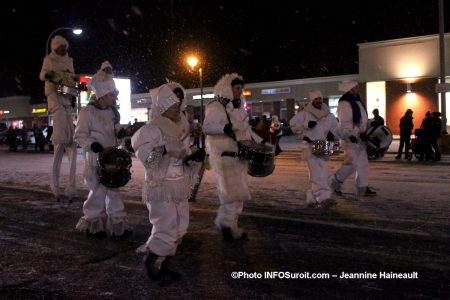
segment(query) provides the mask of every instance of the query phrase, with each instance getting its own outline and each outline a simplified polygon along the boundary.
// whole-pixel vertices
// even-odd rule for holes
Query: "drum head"
[[[130,170],[132,163],[131,157],[128,151],[122,149],[118,149],[114,147],[108,147],[100,154],[98,160],[97,173],[100,183],[107,187],[112,188],[117,188],[126,185],[131,178],[131,174]]]
[[[366,133],[367,137],[367,151],[369,154],[369,156],[374,155],[373,153],[383,154],[386,153],[393,140],[393,136],[391,131],[388,127],[384,126],[380,126],[374,127],[370,126]]]

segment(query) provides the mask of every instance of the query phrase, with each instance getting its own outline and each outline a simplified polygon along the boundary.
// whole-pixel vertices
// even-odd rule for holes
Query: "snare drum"
[[[317,156],[328,156],[337,155],[339,152],[339,143],[335,144],[337,143],[333,141],[318,140],[314,140],[312,144],[312,153]]]
[[[57,86],[57,91],[58,93],[63,95],[78,96],[79,94],[78,82],[74,80],[73,75],[69,74],[66,74],[65,76],[60,82]]]
[[[239,143],[239,156],[247,160],[248,162],[248,175],[255,177],[265,177],[273,173],[274,169],[275,169],[274,158],[275,157],[273,148],[269,146],[257,143],[253,141],[243,141]]]
[[[126,185],[131,178],[131,174],[130,169],[132,165],[132,161],[131,156],[129,152],[123,149],[119,149],[115,147],[108,147],[103,150],[104,151],[99,153],[97,164],[97,172],[98,178],[100,183],[107,187],[112,188],[116,188],[121,187]]]
[[[79,91],[76,87],[68,86],[62,84],[58,84],[60,85],[57,85],[57,91],[58,93],[63,95],[78,96],[79,92]]]

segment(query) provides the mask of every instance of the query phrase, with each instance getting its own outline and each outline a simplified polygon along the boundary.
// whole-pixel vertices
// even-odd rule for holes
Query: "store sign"
[[[435,87],[435,91],[436,93],[440,93],[445,92],[445,93],[450,91],[450,83],[439,83],[441,84],[436,84]]]
[[[262,95],[282,94],[287,94],[291,93],[291,91],[290,87],[281,87],[283,88],[267,89],[262,89],[261,92]]]
[[[203,99],[214,99],[214,94],[203,94]],[[193,100],[199,100],[201,99],[201,95],[194,95],[193,98]]]
[[[0,116],[3,115],[8,114],[11,112],[8,110],[0,110]]]
[[[32,111],[33,114],[42,113],[46,113],[47,111],[47,109],[45,108],[33,108]]]

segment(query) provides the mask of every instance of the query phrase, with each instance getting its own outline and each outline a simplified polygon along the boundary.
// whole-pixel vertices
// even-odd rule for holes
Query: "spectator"
[[[399,146],[398,153],[395,159],[401,159],[401,158],[403,147],[405,147],[404,154],[404,158],[407,159],[409,150],[410,148],[410,139],[414,125],[413,122],[413,112],[411,109],[407,109],[404,115],[400,120],[400,141]]]

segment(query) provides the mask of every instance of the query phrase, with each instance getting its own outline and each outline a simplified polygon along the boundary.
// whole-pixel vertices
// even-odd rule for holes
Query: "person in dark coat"
[[[414,128],[413,119],[413,112],[411,109],[407,109],[404,115],[400,120],[400,142],[398,151],[398,155],[394,158],[397,159],[401,159],[401,158],[403,147],[405,147],[404,156],[405,159],[407,159],[407,153],[409,152],[410,146],[410,140],[413,128]]]
[[[17,130],[11,126],[10,127],[7,132],[7,141],[9,145],[9,151],[14,152],[18,151],[17,150],[18,143],[17,142]]]
[[[379,115],[379,111],[378,109],[374,109],[372,112],[373,116],[374,116],[371,123],[370,124],[371,126],[376,127],[380,126],[384,126],[385,120]]]
[[[441,133],[441,113],[439,112],[433,112],[431,116],[431,145],[435,153],[434,160],[439,161],[441,157],[439,149],[437,142],[440,137]]]

